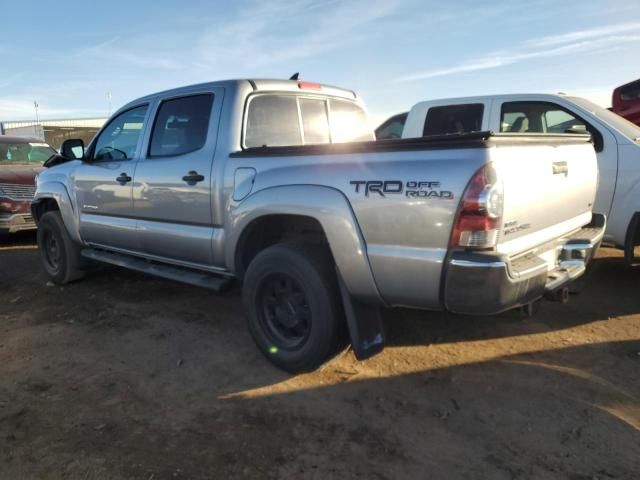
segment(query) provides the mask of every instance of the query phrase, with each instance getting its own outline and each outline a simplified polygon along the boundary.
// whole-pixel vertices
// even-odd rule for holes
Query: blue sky
[[[328,0],[145,1],[135,0],[84,1],[56,0],[48,2],[25,0],[3,6],[0,89],[0,120],[34,118],[33,100],[39,102],[41,118],[104,116],[109,109],[108,92],[114,109],[138,96],[171,87],[226,78],[285,78],[300,70],[302,78],[354,89],[365,99],[375,123],[422,100],[443,97],[522,92],[565,92],[585,96],[608,107],[613,87],[640,77],[640,4],[637,0],[527,1]]]

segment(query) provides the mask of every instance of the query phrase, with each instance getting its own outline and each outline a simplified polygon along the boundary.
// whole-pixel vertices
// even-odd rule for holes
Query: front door
[[[216,143],[217,122],[222,101],[222,92],[217,89],[164,99],[158,104],[147,148],[137,166],[134,182],[133,203],[142,250],[145,255],[179,263],[208,266],[212,265],[212,239],[214,230],[212,216],[212,169]]]
[[[100,133],[93,146],[87,153],[89,158],[75,169],[72,183],[75,187],[75,196],[80,215],[80,231],[83,239],[91,244],[135,251],[139,250],[139,241],[135,231],[136,223],[133,217],[132,184],[148,107],[143,105],[128,110],[113,118]]]

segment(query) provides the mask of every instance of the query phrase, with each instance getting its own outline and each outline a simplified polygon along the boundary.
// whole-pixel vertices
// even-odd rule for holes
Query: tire
[[[322,245],[303,242],[293,242],[274,245],[259,253],[250,264],[245,274],[243,286],[243,302],[250,332],[259,349],[274,364],[287,372],[296,373],[314,370],[335,355],[346,333],[346,327],[333,259],[327,247]]]
[[[48,211],[39,219],[37,234],[37,242],[42,265],[53,282],[59,285],[67,284],[84,276],[88,265],[86,260],[80,254],[81,246],[74,242],[69,235],[59,211]]]

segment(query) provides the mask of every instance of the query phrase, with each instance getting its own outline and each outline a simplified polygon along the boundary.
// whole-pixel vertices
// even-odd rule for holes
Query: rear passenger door
[[[146,147],[136,169],[133,188],[133,206],[143,254],[185,264],[212,265],[212,249],[211,244],[215,228],[212,221],[212,190],[215,186],[212,172],[218,124],[222,102],[223,90],[214,88],[204,92],[197,92],[161,99],[156,105],[153,114],[153,123],[145,143]]]

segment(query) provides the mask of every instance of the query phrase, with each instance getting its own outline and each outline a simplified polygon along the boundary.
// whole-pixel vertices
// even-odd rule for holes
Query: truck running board
[[[223,291],[232,281],[228,278],[214,276],[210,274],[165,264],[156,263],[143,259],[123,254],[93,249],[83,249],[81,252],[82,256],[91,260],[110,264],[126,268],[151,275],[160,277],[205,288],[219,292]]]

